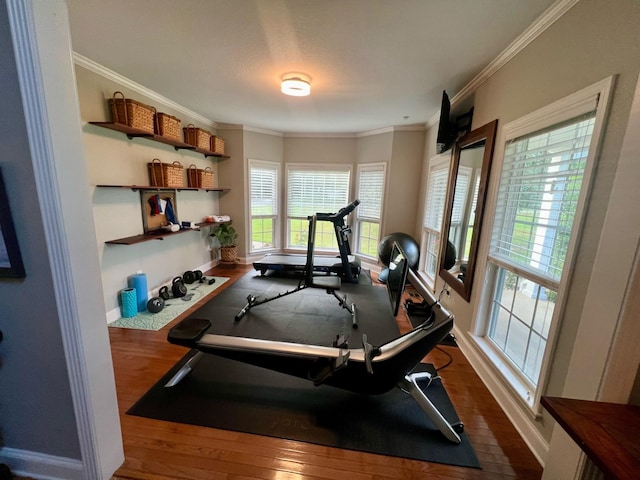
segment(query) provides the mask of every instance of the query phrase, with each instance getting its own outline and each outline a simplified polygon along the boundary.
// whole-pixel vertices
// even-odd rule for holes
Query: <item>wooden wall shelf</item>
[[[144,138],[161,143],[173,146],[177,150],[183,149],[193,151],[201,154],[207,157],[230,158],[228,155],[216,153],[208,150],[199,148],[181,141],[161,136],[156,134],[152,134],[140,129],[134,128],[124,124],[112,122],[88,122],[89,124],[116,131],[125,134],[129,139],[138,138]]]
[[[207,188],[185,187],[166,187],[154,186],[132,185],[115,185],[99,184],[95,187],[104,188],[115,188],[130,189],[134,191],[202,191],[227,192],[231,190],[228,188]]]
[[[165,237],[180,235],[180,234],[192,231],[199,231],[199,229],[183,229],[176,232],[162,231],[151,232],[146,234],[140,234],[128,237],[108,241],[104,242],[107,244],[122,245],[132,245],[149,241],[156,240],[164,240]]]

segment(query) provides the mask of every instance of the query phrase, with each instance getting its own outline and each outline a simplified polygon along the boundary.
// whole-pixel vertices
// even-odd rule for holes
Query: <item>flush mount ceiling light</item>
[[[310,93],[310,77],[301,73],[289,73],[282,76],[281,90],[283,94],[293,96],[308,96]]]

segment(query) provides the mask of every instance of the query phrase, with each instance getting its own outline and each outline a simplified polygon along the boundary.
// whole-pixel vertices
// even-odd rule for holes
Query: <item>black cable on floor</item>
[[[453,359],[451,355],[446,351],[438,346],[435,347],[435,348],[446,355],[448,358],[448,360],[444,365],[437,368],[434,367],[437,373],[449,366],[453,361]]]

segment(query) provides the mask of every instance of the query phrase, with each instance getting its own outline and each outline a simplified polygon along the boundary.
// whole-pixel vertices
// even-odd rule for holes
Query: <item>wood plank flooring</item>
[[[158,332],[115,328],[109,328],[125,454],[125,461],[113,479],[138,479],[175,480],[179,479],[234,480],[262,479],[267,480],[327,480],[444,479],[540,479],[542,468],[458,348],[444,346],[428,355],[425,360],[439,367],[451,360],[451,364],[442,371],[443,382],[480,460],[483,469],[472,469],[340,449],[281,439],[155,420],[126,415],[126,411],[168,370],[184,355],[186,349],[168,343],[166,339],[168,328],[196,309],[197,305]],[[217,294],[250,270],[250,266],[238,265],[235,269],[218,268],[208,273],[233,279],[212,293]],[[397,320],[402,333],[412,327],[402,311]]]

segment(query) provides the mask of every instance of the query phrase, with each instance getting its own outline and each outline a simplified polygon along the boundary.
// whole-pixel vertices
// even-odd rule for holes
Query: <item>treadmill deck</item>
[[[268,254],[261,260],[253,263],[254,269],[261,272],[263,275],[269,270],[294,272],[296,271],[303,272],[306,262],[306,255],[300,254]],[[319,255],[313,257],[314,271],[319,272],[334,273],[341,274],[343,268],[340,256],[323,256]],[[348,258],[352,273],[355,276],[359,275],[361,267],[359,262],[355,256],[349,254]]]

